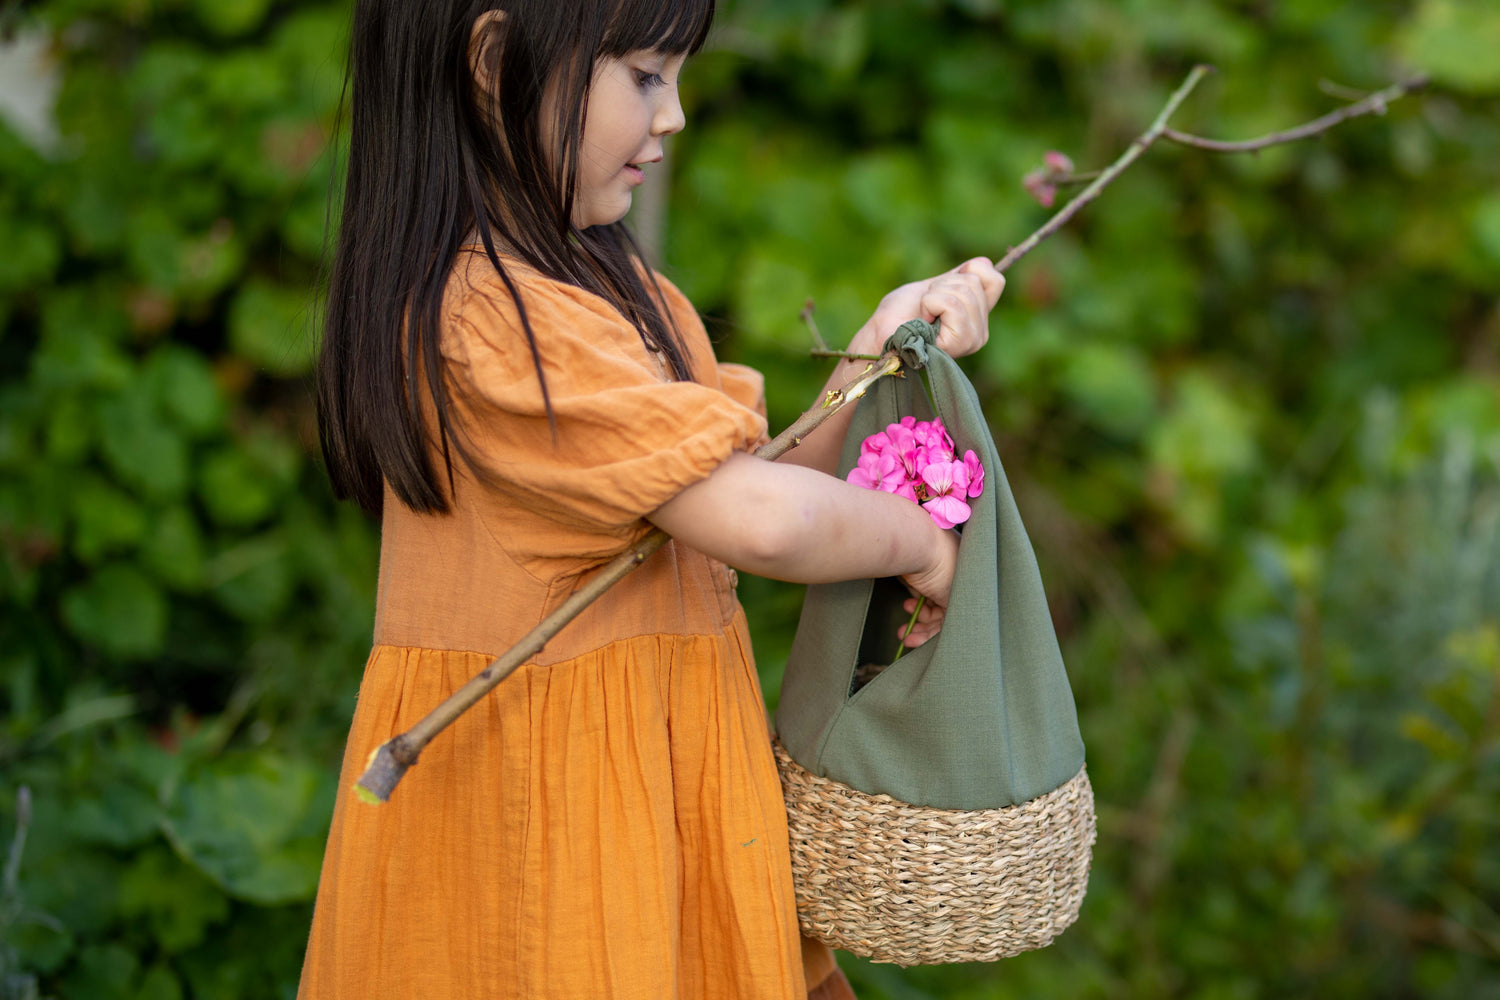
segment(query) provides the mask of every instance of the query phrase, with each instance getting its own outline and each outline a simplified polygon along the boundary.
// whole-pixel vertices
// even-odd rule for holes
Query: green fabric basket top
[[[904,325],[886,346],[901,350],[908,374],[879,380],[858,404],[841,456],[840,474],[845,477],[858,460],[862,440],[907,415],[930,420],[935,410],[911,366],[925,362],[936,412],[954,440],[958,457],[973,448],[984,466],[984,488],[961,532],[958,564],[943,628],[935,638],[907,653],[853,693],[855,671],[861,663],[890,664],[898,644],[896,628],[909,617],[899,606],[909,594],[897,579],[865,580],[810,586],[786,669],[776,720],[778,736],[793,759],[806,770],[871,794],[886,794],[911,805],[962,810],[993,809],[1022,803],[1051,791],[1073,778],[1085,763],[1074,704],[1035,558],[975,392],[955,361],[931,345],[935,329],[919,320]]]

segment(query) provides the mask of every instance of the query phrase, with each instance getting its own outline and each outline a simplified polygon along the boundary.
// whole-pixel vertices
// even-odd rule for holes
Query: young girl
[[[917,645],[940,627],[958,543],[909,501],[846,484],[832,475],[848,418],[834,418],[776,464],[748,454],[766,435],[760,376],[747,368],[718,363],[691,304],[642,262],[620,221],[666,137],[685,126],[676,88],[685,58],[704,43],[714,0],[359,0],[352,29],[352,143],[318,379],[323,451],[336,489],[383,518],[376,628],[350,735],[301,985],[303,1000],[456,1000],[600,998],[786,1000],[851,996],[826,947],[798,939],[783,805],[733,567],[800,583],[898,575],[928,604],[906,644]],[[375,747],[410,727],[655,524],[674,538],[427,748],[389,803],[374,809],[345,794]],[[873,353],[901,321],[919,315],[942,322],[941,347],[958,356],[979,348],[1004,281],[984,259],[892,291],[850,346]],[[843,363],[829,381],[843,385],[859,366]]]

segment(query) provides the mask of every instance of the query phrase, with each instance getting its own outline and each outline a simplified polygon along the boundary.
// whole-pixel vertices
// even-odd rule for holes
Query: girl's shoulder
[[[645,369],[655,379],[665,375],[661,360],[649,350],[636,327],[606,299],[574,285],[548,277],[518,259],[502,256],[503,277],[481,248],[463,248],[456,259],[445,290],[441,337],[443,354],[451,361],[471,362],[479,355],[500,359],[530,373],[538,358],[548,373],[562,368],[578,379],[619,379],[618,365]],[[682,292],[662,275],[652,273],[672,322],[682,336],[692,370],[710,370],[714,363],[712,347],[698,315]]]
[[[477,314],[495,314],[512,320],[519,314],[516,297],[521,297],[530,319],[557,314],[564,318],[596,317],[602,320],[625,320],[605,300],[585,290],[543,274],[520,259],[501,255],[500,260],[506,272],[503,277],[481,247],[463,247],[458,252],[445,289],[443,311],[445,320],[465,319],[473,321]]]
[[[503,278],[480,245],[461,247],[449,277],[444,299],[444,319],[474,321],[482,316],[500,318],[519,327],[518,294],[532,323],[585,323],[589,326],[601,325],[634,339],[639,337],[632,323],[607,300],[583,288],[549,277],[517,258],[500,255],[506,273]],[[679,329],[701,327],[701,321],[690,301],[668,278],[654,270],[647,273],[660,289],[667,310]]]

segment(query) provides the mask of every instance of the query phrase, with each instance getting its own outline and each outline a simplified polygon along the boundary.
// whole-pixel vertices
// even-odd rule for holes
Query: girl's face
[[[595,63],[577,161],[573,222],[579,229],[620,221],[631,206],[633,189],[644,181],[642,165],[662,160],[662,138],[682,130],[686,123],[678,95],[678,78],[686,57],[665,55],[649,50],[639,50],[618,58],[601,58]]]

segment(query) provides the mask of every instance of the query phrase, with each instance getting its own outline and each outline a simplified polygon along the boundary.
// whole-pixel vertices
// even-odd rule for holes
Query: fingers
[[[924,317],[939,324],[938,347],[955,358],[972,354],[984,346],[989,337],[988,316],[997,303],[1005,287],[1005,279],[987,258],[977,256],[930,280],[923,291],[921,305]]]
[[[994,264],[989,258],[981,256],[968,260],[954,268],[949,274],[969,275],[979,279],[989,309],[996,305],[1004,290],[1006,283],[1004,276],[995,268]]]
[[[939,632],[945,617],[945,609],[939,606],[934,606],[930,602],[924,604],[909,632],[905,623],[898,628],[898,636],[906,648],[914,648],[923,644]],[[910,598],[903,604],[908,615],[916,605],[916,598]]]
[[[979,276],[972,274],[946,274],[932,280],[920,303],[925,317],[939,322],[938,346],[952,357],[961,357],[975,352],[988,341],[988,314],[992,304]]]

